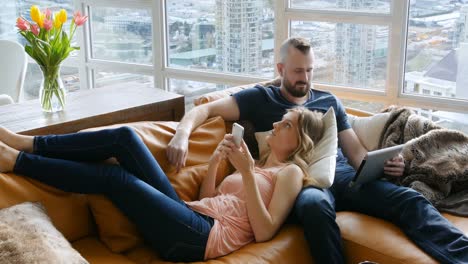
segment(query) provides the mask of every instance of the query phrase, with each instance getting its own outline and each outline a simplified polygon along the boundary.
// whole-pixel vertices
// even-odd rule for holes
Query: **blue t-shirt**
[[[287,109],[293,108],[297,105],[288,101],[282,96],[278,87],[273,86],[265,87],[258,85],[255,87],[243,90],[233,95],[238,105],[240,112],[240,120],[248,120],[253,123],[256,131],[258,132],[272,130],[274,122],[281,120]],[[325,113],[331,107],[333,107],[336,115],[338,133],[351,127],[348,121],[345,109],[339,99],[335,96],[328,92],[311,89],[309,99],[302,105],[311,110],[316,110]]]
[[[297,105],[286,100],[280,93],[280,88],[273,86],[265,87],[258,85],[255,87],[243,90],[232,95],[235,99],[238,105],[240,113],[240,120],[247,120],[253,123],[256,132],[267,131],[273,129],[273,123],[281,120],[287,109],[293,108]],[[325,113],[332,106],[335,112],[338,132],[351,128],[344,108],[340,100],[335,96],[328,92],[311,89],[309,99],[302,105],[311,110],[316,110]],[[337,167],[346,164],[347,160],[343,155],[340,148],[338,148],[337,163]]]

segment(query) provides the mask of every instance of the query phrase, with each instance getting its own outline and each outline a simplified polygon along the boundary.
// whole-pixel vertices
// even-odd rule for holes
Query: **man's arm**
[[[225,120],[230,121],[238,120],[240,115],[239,108],[233,95],[225,98],[195,107],[186,114],[180,122],[176,130],[176,133],[170,142],[166,150],[166,152],[169,162],[175,166],[178,172],[184,166],[187,157],[188,147],[188,139],[192,131],[207,120],[209,117],[220,116]]]
[[[350,165],[356,170],[358,169],[362,161],[366,155],[368,151],[361,143],[359,139],[353,129],[349,128],[342,131],[338,133],[339,146],[341,146],[343,153],[347,158]]]
[[[363,146],[353,129],[351,128],[339,132],[338,137],[340,145],[342,149],[343,153],[347,158],[350,165],[356,170],[358,169],[362,161],[367,154],[368,150]],[[404,160],[401,155],[398,155],[393,158],[385,162],[384,169],[384,173],[390,176],[399,177],[403,175],[405,166]]]

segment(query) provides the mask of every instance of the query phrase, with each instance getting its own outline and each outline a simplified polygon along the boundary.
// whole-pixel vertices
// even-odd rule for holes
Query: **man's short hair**
[[[290,47],[292,47],[300,51],[305,55],[309,54],[311,47],[310,41],[307,39],[299,37],[293,37],[284,41],[280,48],[281,63],[282,62],[284,62],[288,54],[288,51]]]

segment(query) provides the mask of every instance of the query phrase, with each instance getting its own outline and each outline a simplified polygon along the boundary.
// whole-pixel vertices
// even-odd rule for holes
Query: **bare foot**
[[[5,128],[0,126],[0,141],[1,141],[5,144],[15,149],[20,151],[24,151],[30,153],[33,151],[33,145],[34,137],[32,136],[19,135]]]
[[[0,172],[12,172],[15,165],[17,157],[18,157],[19,151],[10,147],[4,143],[0,141]]]

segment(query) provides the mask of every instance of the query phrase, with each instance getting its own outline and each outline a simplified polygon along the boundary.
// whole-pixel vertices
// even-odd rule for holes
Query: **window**
[[[90,24],[92,35],[92,41],[91,45],[92,53],[92,58],[97,59],[146,64],[152,64],[152,26],[151,12],[145,9],[128,8],[91,7],[91,15]]]
[[[192,2],[188,1],[168,0],[166,8],[168,63],[169,67],[228,73],[239,73],[243,75],[263,76],[269,78],[273,78],[274,70],[274,18],[273,1],[259,0],[209,0]],[[241,64],[232,64],[227,62],[240,60]]]
[[[463,4],[453,1],[445,1],[444,4],[437,0],[416,1],[412,0],[409,9],[409,13],[405,77],[406,84],[404,93],[411,94],[419,94],[422,88],[422,93],[439,97],[443,97],[463,99],[468,99],[468,30],[467,26],[468,12],[468,3]],[[430,5],[435,8],[426,8]]]
[[[320,0],[316,1],[304,0],[291,0],[291,7],[296,8],[301,8],[306,9],[311,8],[319,10],[332,10],[355,11],[365,12],[382,13],[390,13],[390,8],[391,0],[376,1],[362,0]]]
[[[442,110],[455,113],[468,113],[468,53],[467,29],[468,1],[430,0],[316,0],[168,0],[164,1],[146,0],[70,0],[26,1],[13,0],[5,2],[0,13],[0,37],[20,40],[14,26],[17,14],[28,16],[30,4],[55,8],[65,6],[70,13],[76,6],[91,19],[75,36],[82,49],[66,60],[62,68],[62,77],[69,85],[68,90],[97,88],[108,85],[148,85],[185,94],[188,107],[194,95],[217,89],[267,80],[275,77],[275,63],[279,57],[277,45],[290,36],[302,36],[312,40],[316,56],[313,82],[316,88],[328,90],[342,98],[346,105],[374,112],[389,105],[424,106],[426,112],[436,113]],[[30,80],[25,89],[33,99],[39,85]],[[38,69],[31,63],[28,72],[28,79],[39,80]]]
[[[132,86],[141,86],[154,87],[154,82],[152,76],[138,74],[134,74],[123,72],[114,72],[102,71],[94,70],[93,73],[93,80],[95,88],[99,88],[109,86],[114,86],[112,87],[119,86],[125,87]]]
[[[379,90],[384,90],[386,77],[388,41],[388,27],[374,26],[359,24],[300,21],[291,21],[291,35],[309,38],[313,46],[316,58],[314,72],[314,81],[327,84],[348,86]]]
[[[187,111],[194,107],[193,100],[201,95],[219,90],[223,90],[230,87],[230,86],[222,84],[209,83],[205,82],[200,82],[178,79],[169,79],[169,91],[185,95],[185,107]]]

